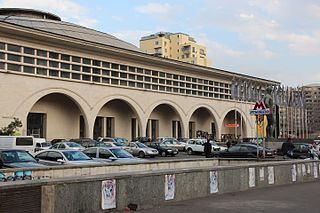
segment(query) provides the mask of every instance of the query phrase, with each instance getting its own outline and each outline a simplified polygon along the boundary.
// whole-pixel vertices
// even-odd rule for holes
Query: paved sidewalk
[[[316,212],[320,212],[320,182],[312,182],[309,183],[290,185],[275,187],[271,187],[260,189],[256,189],[243,192],[232,193],[191,200],[172,203],[151,209],[137,211],[141,213],[204,213],[208,212],[221,213],[261,213],[259,212],[268,213],[293,213]]]

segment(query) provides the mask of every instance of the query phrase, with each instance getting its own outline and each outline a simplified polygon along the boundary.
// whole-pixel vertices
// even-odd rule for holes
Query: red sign
[[[225,124],[225,127],[230,128],[240,127],[239,126],[239,124]]]

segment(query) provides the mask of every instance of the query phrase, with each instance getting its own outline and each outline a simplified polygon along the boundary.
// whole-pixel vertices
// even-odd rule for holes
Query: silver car
[[[132,155],[137,156],[141,158],[145,158],[146,156],[150,156],[152,158],[158,155],[159,153],[157,149],[151,148],[140,142],[130,142],[128,145],[123,148],[125,150],[132,154]]]
[[[136,158],[132,155],[126,151],[118,147],[91,147],[93,148],[88,148],[83,151],[86,155],[90,157],[100,161],[110,163],[108,162],[123,163],[140,162],[144,162],[144,160]]]
[[[59,165],[75,165],[94,164],[99,164],[102,162],[96,161],[86,155],[82,152],[77,150],[53,150],[49,149],[51,150],[45,150],[38,152],[35,156],[35,158],[39,160],[39,163],[50,166]]]
[[[79,150],[81,151],[85,149],[85,148],[78,144],[79,143],[71,142],[58,142],[60,143],[56,143],[50,147],[50,149],[65,150]]]

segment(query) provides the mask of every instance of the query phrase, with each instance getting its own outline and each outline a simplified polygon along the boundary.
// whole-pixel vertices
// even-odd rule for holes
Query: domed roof
[[[2,8],[0,11],[0,22],[4,22],[43,31],[56,34],[97,43],[129,50],[135,51],[142,52],[139,48],[127,42],[121,40],[109,34],[100,32],[95,30],[91,29],[78,25],[62,21],[59,17],[53,14],[37,10],[28,9],[10,8]]]

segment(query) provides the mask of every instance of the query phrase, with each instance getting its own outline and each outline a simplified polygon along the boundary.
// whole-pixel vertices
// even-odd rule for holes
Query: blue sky
[[[140,37],[160,31],[177,32],[184,32],[195,38],[197,42],[206,46],[208,56],[213,62],[213,67],[279,81],[288,86],[300,86],[312,83],[320,83],[320,0],[314,0],[191,0],[164,0],[160,1],[138,0],[93,0],[89,1],[75,0],[0,0],[0,7],[21,7],[45,10],[58,15],[65,21],[72,22],[104,32],[108,33],[138,46]]]

